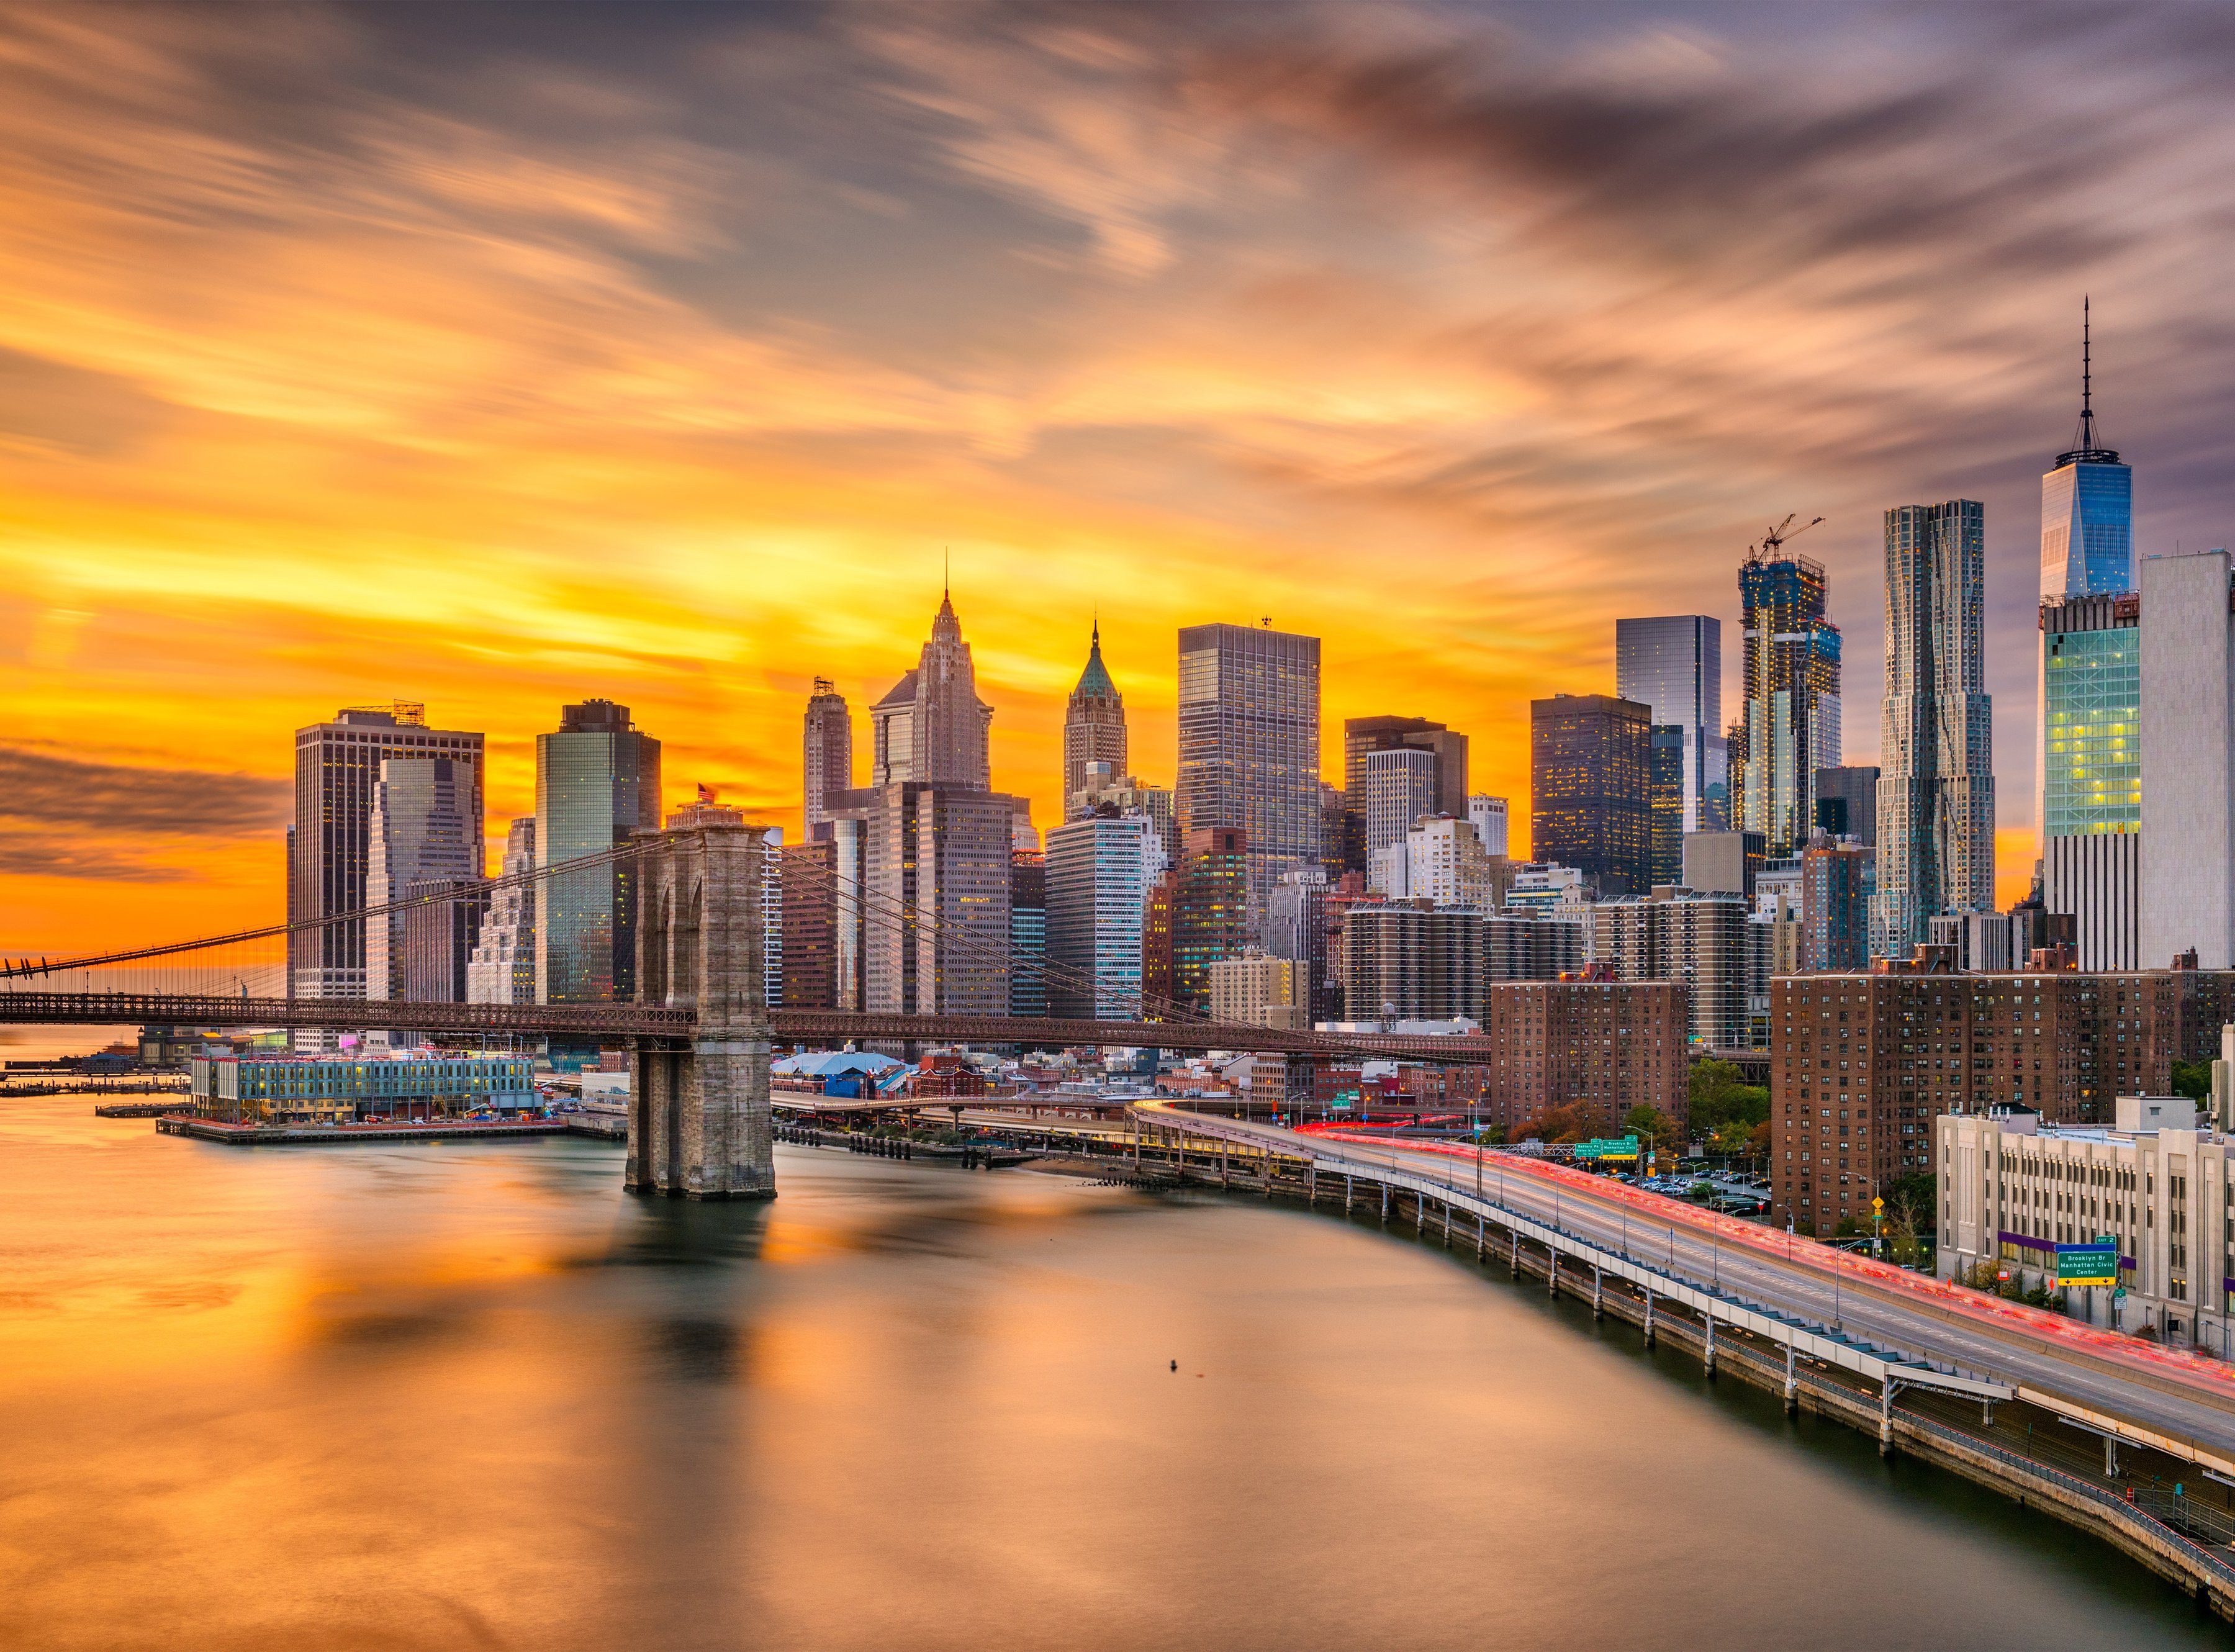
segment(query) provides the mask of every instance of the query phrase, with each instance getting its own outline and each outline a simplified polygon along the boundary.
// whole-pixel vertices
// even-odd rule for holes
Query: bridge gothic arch
[[[632,1190],[697,1198],[773,1197],[773,1141],[768,1096],[770,1029],[763,976],[762,881],[767,875],[765,848],[757,832],[741,826],[709,825],[671,829],[648,841],[639,880],[638,978],[645,1003],[696,1014],[693,1035],[684,1048],[672,1040],[639,1038],[633,1052],[626,1185]]]

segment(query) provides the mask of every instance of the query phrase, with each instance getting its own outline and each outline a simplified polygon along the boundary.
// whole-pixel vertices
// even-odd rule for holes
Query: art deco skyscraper
[[[1886,671],[1877,810],[1878,857],[1871,940],[1873,956],[1902,957],[1927,938],[1927,920],[1938,914],[1994,909],[1994,784],[1991,754],[1991,700],[1983,690],[1983,506],[1972,501],[1891,508],[1885,515]]]
[[[2132,541],[2132,470],[2097,436],[2092,408],[2092,351],[2087,308],[2083,304],[2082,403],[2073,446],[2042,478],[2041,614],[2037,708],[2036,823],[2042,849],[2042,896],[2048,911],[2074,916],[2081,967],[2086,970],[2140,967],[2139,935],[2141,790],[2140,608]]]
[[[1069,698],[1064,732],[1064,778],[1060,809],[1067,818],[1086,786],[1089,764],[1107,762],[1111,776],[1126,775],[1128,744],[1124,705],[1099,652],[1098,620],[1091,631],[1089,659]]]
[[[1806,557],[1782,554],[1755,553],[1740,569],[1745,649],[1745,695],[1735,749],[1729,753],[1734,803],[1740,829],[1761,834],[1770,858],[1797,856],[1814,826],[1815,771],[1841,764],[1840,633],[1826,618],[1827,580],[1823,566]]]
[[[1649,705],[1654,725],[1681,729],[1681,739],[1666,743],[1681,748],[1681,832],[1724,829],[1728,826],[1729,793],[1727,739],[1722,732],[1720,620],[1702,614],[1616,620],[1616,692],[1621,698]]]
[[[929,640],[922,646],[918,663],[871,710],[874,739],[871,785],[877,788],[897,782],[941,783],[981,790],[990,790],[990,727],[993,709],[976,696],[971,646],[965,641],[948,593],[944,591]]]
[[[871,786],[846,804],[862,818],[859,904],[842,894],[841,923],[860,914],[864,1007],[885,1013],[1005,1014],[1010,1003],[1010,883],[1017,800],[990,790],[989,736],[993,709],[976,694],[973,661],[946,593],[918,662],[871,710],[875,738]],[[852,878],[846,832],[839,835],[841,891]]]
[[[1214,829],[1240,829],[1248,867],[1249,934],[1257,934],[1273,888],[1281,875],[1321,861],[1322,822],[1320,772],[1320,639],[1261,627],[1213,623],[1182,628],[1178,636],[1178,816],[1187,854],[1192,857],[1197,834]]]
[[[828,797],[852,787],[852,732],[849,709],[830,679],[816,678],[804,718],[803,758],[803,835],[808,842],[829,841],[832,834]]]

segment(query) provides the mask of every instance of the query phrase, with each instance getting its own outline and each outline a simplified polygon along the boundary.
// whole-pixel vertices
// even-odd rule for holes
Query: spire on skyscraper
[[[2082,390],[2081,405],[2074,449],[2058,456],[2057,468],[2075,462],[2121,463],[2118,452],[2098,444],[2092,407],[2092,354],[2090,298],[2083,295]]]

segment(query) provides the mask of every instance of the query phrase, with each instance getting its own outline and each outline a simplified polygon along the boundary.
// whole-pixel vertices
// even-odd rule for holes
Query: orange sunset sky
[[[567,700],[610,696],[663,740],[671,803],[701,782],[796,829],[800,711],[812,677],[833,677],[858,713],[912,663],[937,603],[942,553],[994,721],[995,782],[1054,816],[1062,710],[1097,607],[1143,775],[1170,780],[1176,626],[1261,616],[1325,639],[1326,760],[1339,770],[1340,718],[1380,711],[1435,716],[1473,737],[1474,785],[1526,804],[1526,700],[1610,688],[1616,615],[1714,613],[1737,672],[1736,567],[1747,543],[1789,510],[1828,520],[1798,547],[1826,561],[1845,642],[1847,757],[1873,760],[1882,675],[1878,518],[1888,505],[1963,495],[1986,501],[2002,895],[2022,895],[2030,870],[2037,480],[2074,426],[2081,294],[2093,294],[2103,432],[2134,464],[2141,552],[2226,543],[2235,257],[2235,39],[2225,13],[2120,9],[1066,5],[0,7],[0,950],[57,953],[277,919],[294,729],[353,703],[423,699],[437,725],[487,731],[491,834],[533,805],[533,740]]]

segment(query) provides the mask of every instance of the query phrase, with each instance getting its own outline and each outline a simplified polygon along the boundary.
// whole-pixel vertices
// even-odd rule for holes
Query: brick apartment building
[[[1902,1176],[1931,1170],[1935,1117],[2015,1104],[2059,1124],[2108,1124],[2117,1095],[2165,1092],[2182,1039],[2184,993],[2197,1012],[2212,1008],[2218,994],[2196,992],[2195,972],[2015,974],[1898,973],[1779,977],[1772,982],[1770,1037],[1773,1214],[1809,1231],[1831,1232],[1843,1216],[1866,1222],[1873,1198]]]
[[[1580,1103],[1594,1131],[1618,1134],[1623,1117],[1639,1105],[1652,1105],[1681,1126],[1688,1116],[1689,993],[1679,981],[1619,982],[1578,980],[1491,983],[1483,1031],[1496,1047],[1482,1071],[1481,1111],[1485,1119],[1511,1130],[1549,1107]]]

